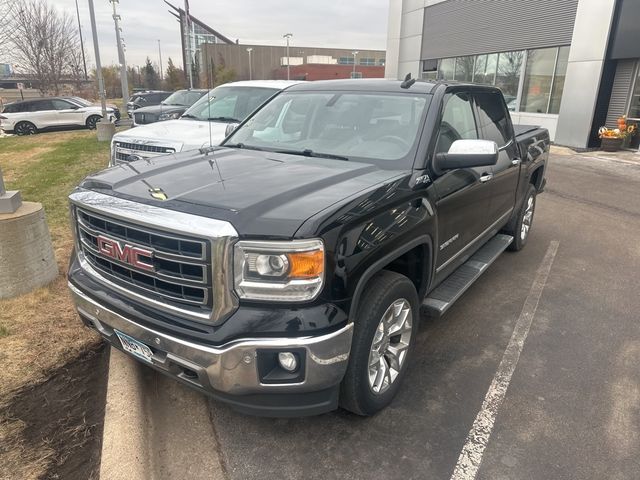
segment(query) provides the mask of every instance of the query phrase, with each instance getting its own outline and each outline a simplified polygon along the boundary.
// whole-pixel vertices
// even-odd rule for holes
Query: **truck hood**
[[[160,104],[151,106],[143,107],[136,109],[135,113],[149,113],[159,115],[165,113],[184,112],[190,106],[180,105],[176,105]]]
[[[175,119],[140,126],[115,134],[112,140],[133,143],[143,143],[151,145],[168,146],[175,148],[177,152],[196,149],[209,145],[211,139],[211,145],[218,145],[225,137],[227,123],[201,121],[186,119]]]
[[[236,149],[220,148],[208,153],[190,152],[137,161],[116,166],[86,178],[80,187],[160,207],[228,221],[233,225],[242,237],[256,237],[291,238],[306,219],[351,196],[397,177],[407,172],[384,170],[372,164]],[[166,196],[166,200],[156,200],[151,195],[151,188]]]

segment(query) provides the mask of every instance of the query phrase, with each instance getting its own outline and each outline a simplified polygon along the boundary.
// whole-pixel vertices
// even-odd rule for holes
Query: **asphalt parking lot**
[[[484,449],[476,479],[640,479],[640,296],[640,165],[574,156],[554,156],[549,165],[547,191],[539,197],[533,230],[526,249],[517,254],[505,253],[442,319],[424,319],[413,363],[401,391],[392,406],[369,420],[342,411],[305,419],[268,419],[243,416],[212,400],[208,404],[225,473],[231,479],[330,479],[334,478],[365,479],[451,479],[458,459],[498,369],[545,255],[558,241],[556,253],[521,350],[503,402],[495,407],[495,424]],[[474,478],[463,473],[458,479]]]

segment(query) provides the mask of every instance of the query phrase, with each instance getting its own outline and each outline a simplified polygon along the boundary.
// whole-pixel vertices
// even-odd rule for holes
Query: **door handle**
[[[488,174],[484,174],[479,178],[480,182],[484,183],[489,181],[493,179],[493,174],[489,173]]]
[[[512,159],[511,162],[511,163],[513,166],[517,166],[521,163],[521,159],[517,158],[516,159]]]

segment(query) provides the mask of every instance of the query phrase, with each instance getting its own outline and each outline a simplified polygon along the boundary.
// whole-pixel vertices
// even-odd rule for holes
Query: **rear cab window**
[[[502,95],[498,92],[478,92],[473,95],[477,104],[478,124],[481,136],[484,140],[492,140],[501,148],[505,147],[512,139],[512,133],[508,117],[508,113]]]

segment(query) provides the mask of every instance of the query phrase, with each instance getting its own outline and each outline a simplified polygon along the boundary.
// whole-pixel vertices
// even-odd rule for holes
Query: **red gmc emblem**
[[[114,259],[140,269],[154,272],[155,268],[152,263],[153,255],[152,251],[126,244],[121,244],[119,241],[99,235],[97,238],[97,245],[99,252],[103,255]]]

